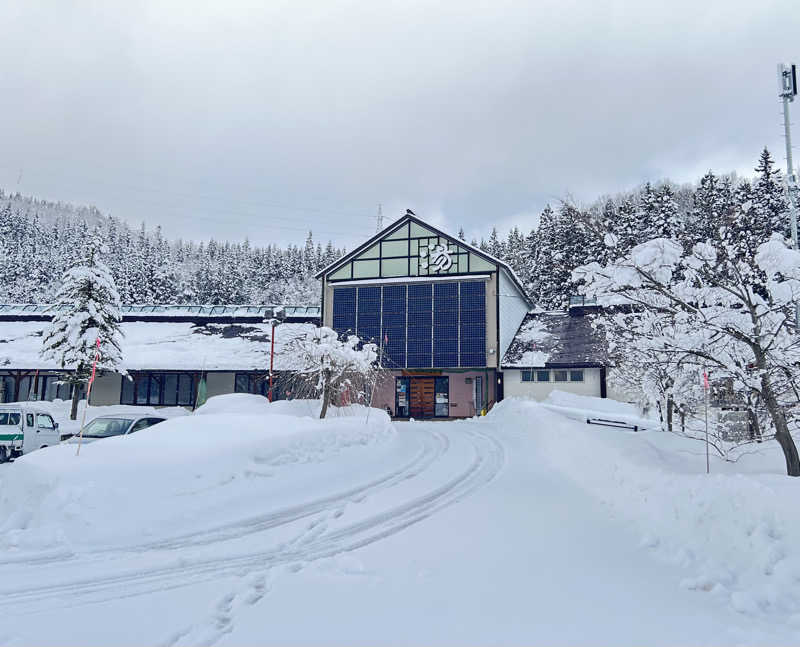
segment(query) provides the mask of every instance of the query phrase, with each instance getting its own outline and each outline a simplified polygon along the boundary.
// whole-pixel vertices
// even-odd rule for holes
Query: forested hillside
[[[43,201],[0,193],[0,302],[47,302],[53,299],[64,271],[75,261],[80,244],[93,226],[99,226],[111,250],[107,260],[124,303],[277,303],[314,304],[319,302],[319,282],[312,278],[315,273],[345,252],[328,242],[324,248],[309,234],[304,246],[253,248],[248,243],[167,241],[158,228],[132,230],[124,221],[101,215],[96,209]],[[608,262],[610,253],[623,254],[634,245],[659,236],[678,239],[686,245],[719,234],[719,227],[725,227],[727,238],[762,239],[776,228],[788,228],[783,178],[766,148],[758,160],[753,178],[745,179],[708,173],[696,184],[677,187],[669,182],[650,184],[582,206],[568,200],[542,211],[538,226],[524,233],[515,227],[503,239],[494,228],[487,239],[472,243],[510,263],[536,302],[545,309],[561,309],[578,289],[570,277],[573,269],[591,261]],[[737,221],[734,216],[748,202],[753,204],[748,222]]]
[[[94,226],[98,226],[110,249],[106,261],[112,271],[123,303],[199,303],[214,304],[271,303],[316,304],[319,300],[319,282],[312,277],[319,269],[339,257],[343,252],[328,242],[324,248],[309,234],[304,246],[252,248],[247,241],[236,243],[211,241],[204,243],[165,240],[159,227],[148,231],[144,224],[134,231],[124,222],[113,217],[104,217],[95,209],[39,201],[17,195],[0,194],[0,302],[20,303],[52,301],[65,271],[77,260],[83,243]]]
[[[554,207],[547,206],[541,214],[538,227],[525,234],[515,227],[503,241],[494,229],[487,241],[480,241],[479,246],[489,253],[505,260],[512,266],[538,305],[546,309],[562,309],[571,295],[579,292],[571,277],[573,269],[593,261],[604,264],[626,253],[635,245],[659,237],[676,239],[688,250],[695,242],[723,238],[733,244],[754,247],[778,230],[789,237],[789,227],[784,180],[768,151],[763,149],[751,179],[738,179],[733,176],[719,176],[710,171],[695,184],[681,187],[665,182],[656,185],[648,183],[632,191],[600,199],[583,208],[567,200]]]

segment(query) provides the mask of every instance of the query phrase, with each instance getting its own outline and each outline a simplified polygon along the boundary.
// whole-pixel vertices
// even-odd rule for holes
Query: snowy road
[[[253,480],[255,501],[262,487],[266,506],[218,522],[210,515],[204,525],[183,533],[154,532],[84,549],[13,555],[0,564],[0,615],[9,620],[0,631],[0,644],[334,644],[517,644],[521,643],[590,644],[722,644],[778,640],[769,630],[732,611],[721,599],[680,588],[685,573],[654,558],[628,527],[542,458],[536,428],[564,424],[559,416],[542,410],[540,419],[528,420],[524,429],[490,421],[403,423],[389,443],[366,449],[355,449],[307,468],[306,488],[287,505],[276,505],[274,478]]]

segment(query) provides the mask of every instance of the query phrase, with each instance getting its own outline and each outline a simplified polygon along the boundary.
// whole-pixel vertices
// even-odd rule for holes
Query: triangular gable
[[[457,275],[483,273],[497,271],[497,263],[464,243],[424,224],[408,214],[388,227],[382,232],[323,272],[329,281],[361,279]]]

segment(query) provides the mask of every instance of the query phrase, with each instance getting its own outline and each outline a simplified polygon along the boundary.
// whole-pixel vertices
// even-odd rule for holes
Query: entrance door
[[[397,377],[396,380],[395,403],[395,417],[402,418],[408,418],[410,414],[409,402],[410,378],[406,377]]]
[[[435,377],[435,417],[449,417],[449,377]]]
[[[435,386],[433,377],[413,377],[410,381],[410,416],[416,418],[429,418],[434,417],[435,411]]]

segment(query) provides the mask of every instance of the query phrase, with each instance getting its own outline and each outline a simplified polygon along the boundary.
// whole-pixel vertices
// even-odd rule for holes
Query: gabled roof
[[[316,274],[315,278],[320,279],[355,258],[385,237],[389,235],[407,223],[414,223],[433,232],[437,235],[450,239],[456,244],[475,254],[488,262],[493,263],[504,269],[528,302],[532,304],[521,282],[511,267],[503,261],[470,244],[423,221],[411,213],[407,213],[370,238],[361,245],[342,257],[333,262]]]
[[[593,324],[595,317],[591,315],[576,316],[560,313],[531,313],[526,316],[502,360],[501,368],[534,368],[580,366],[608,366],[606,343],[603,334]]]

